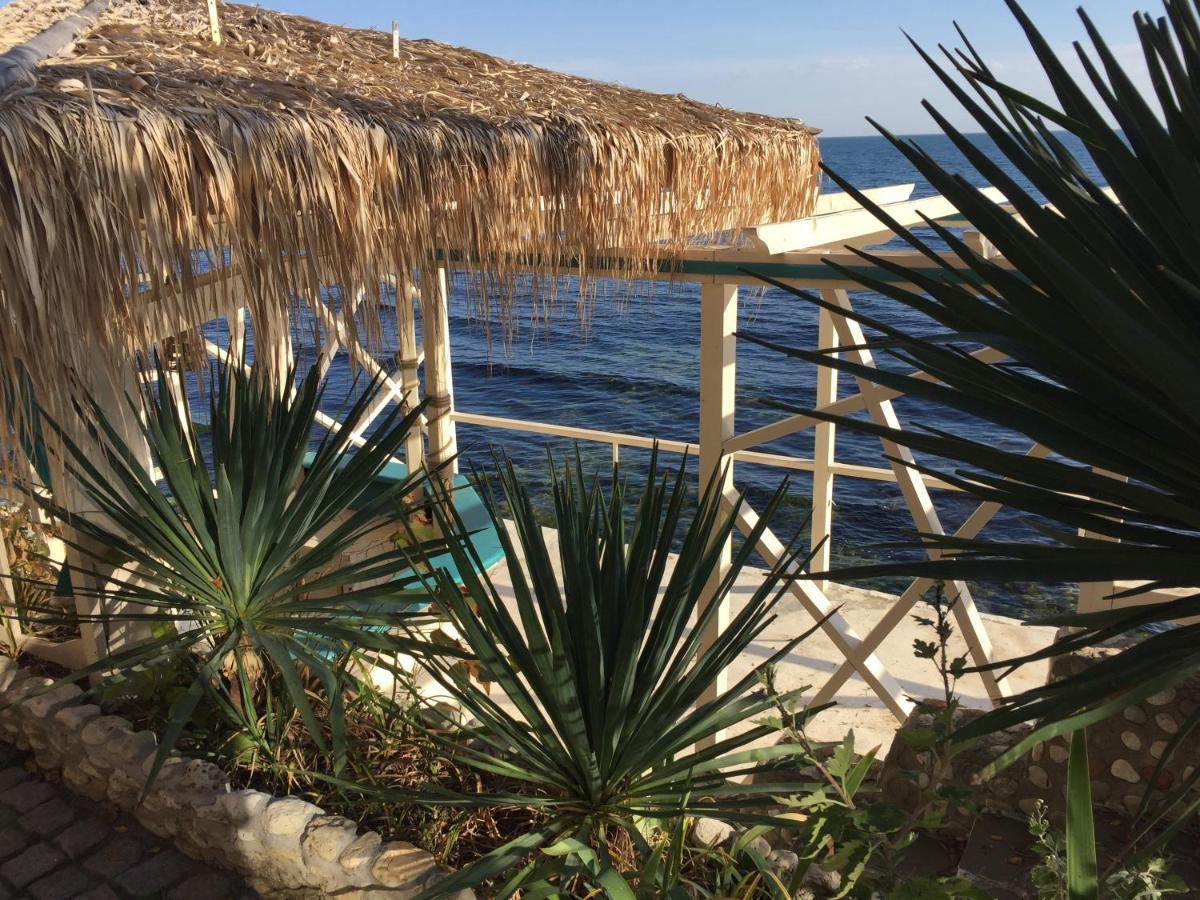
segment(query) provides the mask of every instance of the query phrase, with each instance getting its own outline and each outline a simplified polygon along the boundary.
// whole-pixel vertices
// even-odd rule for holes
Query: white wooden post
[[[723,442],[733,437],[736,387],[736,336],[738,291],[735,284],[705,284],[701,286],[700,332],[700,368],[699,475],[702,488],[724,468],[723,494],[733,481],[732,460],[724,455]],[[730,615],[727,600],[702,634],[702,649],[711,646],[728,626]],[[706,596],[711,597],[729,571],[732,551],[731,541],[726,539],[718,567],[706,585]],[[727,677],[723,672],[700,702],[711,701],[727,688]]]
[[[115,430],[131,451],[139,464],[149,473],[151,466],[151,456],[148,442],[142,430],[140,395],[132,363],[126,356],[118,359],[109,366],[99,366],[94,370],[91,388],[94,400]]]
[[[288,309],[273,308],[270,312],[271,321],[266,329],[255,329],[256,349],[256,365],[259,360],[258,354],[270,355],[268,372],[275,381],[280,396],[287,396],[294,388],[294,384],[288,377],[294,360],[291,333],[291,324]],[[259,341],[267,345],[262,347]]]
[[[428,422],[428,443],[427,456],[430,468],[434,469],[457,455],[456,433],[453,418],[453,384],[448,311],[449,295],[446,269],[439,266],[433,279],[433,290],[427,289],[430,279],[426,279],[427,288],[421,291],[426,396],[428,400],[426,411]],[[451,470],[457,474],[456,459]]]
[[[812,480],[812,507],[810,527],[810,545],[814,555],[808,570],[821,572],[828,571],[831,560],[831,542],[834,483],[833,464],[835,460],[836,426],[830,422],[820,422],[815,426],[814,465]],[[818,409],[836,402],[838,395],[838,371],[832,367],[818,366],[815,405]],[[823,308],[819,309],[818,350],[827,350],[837,345],[833,316],[829,310]],[[828,591],[828,579],[819,579],[815,583],[820,592]]]
[[[210,31],[210,36],[213,44],[220,45],[222,40],[219,20],[217,0],[207,0],[207,8]]]
[[[7,549],[6,541],[0,536],[0,580],[3,580],[3,588],[0,594],[0,616],[4,617],[0,625],[0,639],[8,648],[10,656],[14,659],[18,657],[23,641],[23,636],[18,614],[15,592]]]
[[[397,281],[396,299],[400,382],[410,409],[418,404],[420,395],[419,372],[419,356],[416,335],[414,306],[411,285]],[[405,446],[405,460],[410,473],[424,464],[424,446],[422,430],[419,422],[409,431]]]

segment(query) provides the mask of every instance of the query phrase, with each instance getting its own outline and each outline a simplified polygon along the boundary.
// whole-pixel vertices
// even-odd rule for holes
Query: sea
[[[482,318],[465,279],[456,275],[451,284],[451,336],[456,409],[463,411],[694,442],[698,429],[699,286],[642,282],[601,285],[585,317],[580,315],[569,283],[563,286],[557,306],[549,312],[535,307],[528,292],[518,296],[514,330],[508,334],[498,315]],[[835,483],[832,544],[833,566],[898,558],[914,551],[893,546],[914,539],[914,525],[896,484],[839,477]],[[511,458],[545,512],[549,515],[549,456],[560,465],[578,451],[587,469],[607,476],[611,467],[609,446],[459,424],[458,439],[463,470],[489,471],[498,455]],[[775,404],[813,404],[817,370],[811,365],[743,341],[738,344],[736,430],[741,433],[785,417]],[[935,193],[901,154],[883,137],[822,137],[819,148],[826,163],[860,189],[914,181],[916,198]],[[781,289],[742,289],[739,308],[738,332],[764,336],[782,345],[816,347],[817,309]],[[812,486],[808,474],[739,462],[734,478],[758,507],[787,477],[787,498],[772,525],[783,539],[807,530]],[[1074,585],[1002,582],[971,585],[982,610],[1028,619],[1074,605]],[[930,404],[902,398],[896,407],[903,424],[945,428],[992,444],[1024,451],[1028,440]],[[837,459],[845,462],[887,466],[879,440],[846,427],[837,429]],[[853,292],[855,306],[883,320],[927,332],[931,326],[889,299],[869,292]],[[1004,509],[982,533],[984,538],[1044,540],[1022,513]],[[984,184],[945,135],[910,137],[941,164]],[[965,495],[936,490],[933,497],[943,524],[949,530],[961,524],[977,504]],[[352,387],[353,375],[343,359],[332,367],[325,403],[334,414]],[[813,451],[812,432],[802,432],[758,449],[809,457]],[[645,477],[650,453],[622,447],[621,473],[636,483]],[[908,579],[876,578],[865,585],[898,593]],[[971,139],[1011,172],[987,137]],[[377,358],[388,368],[395,369],[394,348],[383,346]],[[316,354],[312,347],[299,349],[299,363]],[[661,463],[676,466],[679,458],[667,453]],[[1080,147],[1076,147],[1085,165],[1095,170]],[[842,378],[842,395],[855,389]]]

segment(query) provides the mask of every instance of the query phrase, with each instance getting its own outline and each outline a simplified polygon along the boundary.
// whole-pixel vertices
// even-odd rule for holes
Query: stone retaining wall
[[[1154,777],[1158,800],[1191,779],[1200,760],[1200,728],[1187,735],[1160,771],[1158,765],[1168,744],[1200,706],[1200,676],[1194,676],[1174,687],[1125,708],[1122,712],[1087,728],[1087,736],[1093,805],[1129,816],[1137,811]],[[1063,819],[1069,738],[1061,737],[1039,743],[1024,757],[991,779],[975,784],[979,771],[1030,733],[1031,725],[1023,724],[987,736],[954,758],[954,782],[969,789],[986,812],[1027,818],[1039,798],[1046,803],[1051,820],[1057,823]],[[920,769],[918,754],[898,735],[885,761],[881,785],[886,796],[907,808],[919,802],[923,787],[907,774]],[[1077,674],[1114,651],[1105,649],[1088,649],[1052,659],[1048,680],[1057,681]],[[915,710],[901,730],[929,727],[929,715]],[[956,715],[955,728],[982,715],[982,710],[960,709]],[[951,830],[969,831],[971,817],[961,816],[950,823]],[[1200,781],[1191,790],[1200,791]]]
[[[429,853],[404,842],[383,843],[378,832],[359,832],[355,823],[296,797],[275,797],[255,790],[232,790],[223,772],[209,762],[171,757],[139,805],[158,742],[150,731],[136,731],[124,718],[102,715],[98,706],[82,703],[80,688],[71,685],[53,686],[53,680],[26,675],[8,658],[0,658],[0,739],[31,752],[39,768],[61,774],[63,782],[76,792],[94,800],[104,800],[129,813],[149,831],[174,842],[185,854],[243,874],[259,893],[294,892],[352,898],[409,898],[444,876]],[[457,900],[472,898],[472,892],[461,892]]]

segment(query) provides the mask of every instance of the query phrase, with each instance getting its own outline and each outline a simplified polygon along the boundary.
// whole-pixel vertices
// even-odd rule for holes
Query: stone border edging
[[[410,898],[445,875],[429,853],[405,842],[383,842],[378,832],[359,832],[355,823],[296,797],[275,797],[256,790],[232,790],[224,771],[208,762],[171,756],[142,803],[138,805],[158,743],[153,732],[136,730],[122,717],[102,715],[99,706],[82,703],[82,690],[70,683],[55,687],[52,679],[27,675],[10,657],[0,657],[0,739],[32,752],[36,764],[45,771],[59,771],[67,788],[90,799],[109,802],[133,816],[146,830],[171,841],[185,854],[239,872],[258,892],[309,890],[344,898]],[[474,900],[473,891],[455,893],[455,900]]]

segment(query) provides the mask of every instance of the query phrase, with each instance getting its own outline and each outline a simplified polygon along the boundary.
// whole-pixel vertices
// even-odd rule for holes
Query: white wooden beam
[[[857,649],[858,654],[873,653],[912,610],[915,605],[935,584],[932,578],[922,577],[914,580],[874,625]],[[1000,504],[992,502],[984,502],[977,507],[955,533],[957,538],[972,538],[977,536],[1002,508]],[[845,682],[855,672],[855,660],[848,656],[834,673],[821,687],[811,701],[814,706],[831,701]],[[1035,444],[1026,454],[1032,458],[1044,458],[1049,455],[1048,449]]]
[[[822,420],[806,414],[796,414],[737,436],[726,442],[725,453],[739,453],[760,445],[818,425]],[[818,403],[816,410],[827,414],[843,416],[865,410],[869,402],[881,402],[902,396],[900,391],[869,383],[857,393],[827,404]],[[1006,354],[991,348],[984,348],[970,354],[982,362],[994,363],[1004,359]],[[912,377],[927,381],[934,380],[927,372],[911,372]]]
[[[899,681],[889,674],[882,662],[873,652],[861,648],[861,640],[853,628],[842,616],[831,600],[809,579],[802,577],[792,577],[788,583],[788,591],[815,621],[823,621],[822,629],[835,647],[900,721],[904,721],[913,707]],[[748,536],[758,526],[759,516],[731,487],[726,494],[726,503],[735,510],[739,529]],[[785,545],[767,528],[764,532],[756,548],[771,566],[781,563],[786,552]],[[789,575],[800,576],[797,568],[793,562],[786,568]]]
[[[908,448],[887,440],[881,440],[884,450],[890,459],[898,484],[918,531],[931,534],[945,534],[928,489],[912,466],[913,456]],[[989,637],[976,608],[970,590],[964,582],[956,581],[948,585],[948,599],[954,601],[953,615],[975,665],[986,665],[992,661],[992,650]],[[859,348],[846,351],[848,357],[865,366],[874,366],[871,351],[862,347],[867,340],[859,322],[845,316],[835,315],[834,322],[843,344]],[[877,424],[892,429],[900,429],[900,423],[891,402],[868,399],[868,412]],[[1011,693],[1008,683],[999,681],[993,671],[981,672],[987,694],[996,702]],[[850,301],[846,290],[836,290],[825,296],[844,309],[850,310]],[[857,378],[860,390],[871,382],[864,378]],[[930,557],[936,559],[941,555],[938,551],[929,550]]]
[[[851,208],[784,223],[760,225],[745,231],[751,245],[771,255],[820,247],[891,232],[873,212],[863,208]],[[949,198],[934,196],[915,200],[881,204],[882,210],[904,227],[920,224],[923,216],[933,219],[943,218],[958,213]],[[995,202],[1002,202],[1004,198],[998,189],[989,187],[980,191]]]
[[[812,215],[818,216],[862,208],[861,203],[850,194],[843,191],[820,194]],[[915,189],[915,183],[906,183],[868,189],[862,192],[868,199],[877,204],[884,205],[902,202],[910,199]]]

